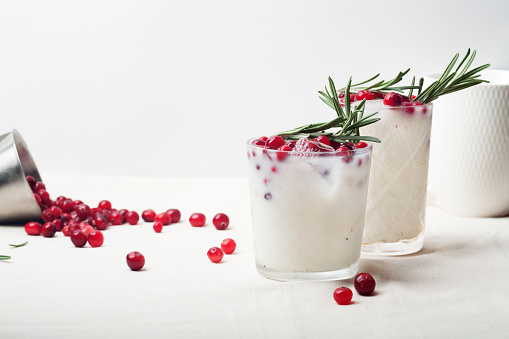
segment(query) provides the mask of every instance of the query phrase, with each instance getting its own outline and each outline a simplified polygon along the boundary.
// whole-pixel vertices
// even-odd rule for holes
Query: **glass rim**
[[[345,154],[341,154],[337,151],[331,152],[323,152],[295,151],[296,150],[286,151],[278,150],[267,148],[263,148],[256,145],[252,144],[252,140],[253,141],[260,138],[255,137],[251,137],[246,142],[246,146],[252,148],[263,150],[267,152],[290,154],[296,155],[297,154],[301,154],[317,156],[328,156],[332,155],[341,156],[351,156],[360,154],[371,153],[373,146],[373,142],[366,141],[360,140],[367,144],[367,146],[363,148],[355,148],[349,151]]]

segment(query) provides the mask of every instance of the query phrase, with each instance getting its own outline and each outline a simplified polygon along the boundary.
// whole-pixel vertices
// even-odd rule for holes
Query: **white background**
[[[505,0],[494,1],[262,1],[33,1],[0,1],[0,134],[17,128],[26,141],[43,177],[45,173],[158,176],[243,176],[245,171],[244,142],[248,137],[274,133],[306,123],[330,119],[332,111],[316,97],[330,75],[342,86],[350,75],[359,81],[380,72],[386,79],[409,67],[419,76],[444,68],[456,52],[464,53],[469,46],[479,52],[475,64],[492,63],[492,68],[509,69],[509,2]]]

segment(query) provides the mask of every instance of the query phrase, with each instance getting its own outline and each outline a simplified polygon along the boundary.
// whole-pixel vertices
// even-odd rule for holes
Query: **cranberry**
[[[79,200],[73,200],[75,201],[71,201],[73,207],[81,204],[84,204],[83,201]]]
[[[25,230],[28,235],[40,235],[42,231],[42,226],[40,223],[36,222],[29,222],[24,226]]]
[[[354,102],[356,97],[356,95],[351,93],[350,94],[350,102]],[[340,98],[339,101],[341,105],[345,105],[345,101],[344,97],[342,98]]]
[[[81,203],[83,204],[74,205],[73,208],[77,215],[81,220],[85,220],[90,214],[90,208],[88,205]]]
[[[379,99],[383,99],[384,98],[384,94],[381,92],[373,92],[375,98]]]
[[[70,235],[70,238],[73,244],[77,247],[84,247],[86,244],[88,239],[84,232],[78,229],[73,231],[72,231]]]
[[[262,148],[266,146],[266,141],[265,141],[261,139],[256,139],[252,141],[252,144],[255,146],[262,147]]]
[[[160,233],[161,232],[163,228],[163,224],[160,222],[155,222],[153,226],[153,228],[156,233]]]
[[[364,99],[368,100],[372,100],[375,98],[374,93],[371,92],[366,90],[360,90],[356,95],[356,100],[359,101],[363,100]]]
[[[94,231],[94,228],[88,224],[82,224],[81,227],[80,226],[82,232],[88,237],[89,234],[93,231]]]
[[[366,296],[371,294],[375,289],[376,283],[374,279],[370,274],[366,273],[360,273],[355,277],[354,282],[354,286],[357,292],[361,295]]]
[[[286,152],[292,151],[292,148],[288,145],[286,144],[278,148],[278,151],[282,151],[276,153],[277,158],[279,161],[283,161],[288,155]]]
[[[42,201],[41,197],[37,194],[35,193],[34,192],[34,197],[36,200],[39,206],[41,205]]]
[[[37,194],[40,195],[42,202],[43,203],[49,206],[53,205],[52,204],[49,193],[45,190],[36,190]]]
[[[223,258],[224,254],[222,250],[220,248],[216,247],[213,247],[209,249],[207,253],[208,258],[214,263],[219,263]]]
[[[295,140],[291,140],[287,142],[286,145],[290,147],[293,150],[295,147],[297,141]]]
[[[50,211],[54,216],[56,218],[60,218],[62,214],[62,210],[58,207],[56,206],[52,206],[51,208],[50,206]]]
[[[102,200],[98,205],[98,208],[103,210],[106,209],[110,210],[112,209],[112,205],[110,201],[106,200]]]
[[[118,214],[119,213],[122,215],[123,219],[122,223],[126,223],[127,221],[126,216],[129,211],[126,209],[122,209],[118,210]],[[139,220],[139,217],[138,218]]]
[[[122,225],[123,221],[123,217],[119,212],[115,211],[109,215],[108,221],[112,223],[112,225]]]
[[[170,218],[171,223],[177,223],[180,221],[181,217],[181,212],[177,209],[168,209],[166,212]]]
[[[101,247],[104,242],[104,236],[102,232],[98,230],[94,230],[89,233],[87,238],[88,240],[89,245],[92,247]]]
[[[69,200],[65,200],[60,203],[60,207],[64,213],[68,213],[72,211],[73,207],[72,205],[72,201],[68,199]]]
[[[93,225],[99,230],[104,230],[107,228],[108,222],[107,218],[103,215],[101,214],[99,214],[95,216],[93,220]]]
[[[284,145],[285,143],[284,139],[281,136],[277,135],[275,136],[273,136],[267,139],[266,143],[266,147],[275,150]]]
[[[350,288],[346,287],[340,287],[335,290],[333,296],[335,301],[340,305],[347,305],[351,302],[353,295],[353,294]]]
[[[50,222],[54,220],[55,218],[53,214],[51,213],[50,209],[46,209],[42,212],[41,217],[45,222]]]
[[[189,220],[190,224],[195,227],[200,227],[205,225],[206,219],[205,215],[201,213],[194,213],[190,216]]]
[[[29,175],[28,176],[27,174],[26,179],[31,187],[35,186],[36,181],[35,180],[33,176]]]
[[[71,233],[76,230],[81,230],[81,224],[75,221],[71,221],[68,225],[69,229],[70,234]]]
[[[342,91],[338,93],[338,98],[344,98],[346,93],[344,92],[346,91]]]
[[[145,259],[143,255],[139,252],[135,251],[127,254],[126,259],[127,264],[129,268],[133,271],[137,271],[142,269],[144,267],[145,263]]]
[[[53,220],[53,222],[55,225],[57,229],[57,231],[61,231],[62,229],[62,221],[60,219],[57,219]]]
[[[402,102],[402,96],[399,94],[395,92],[391,92],[387,94],[384,97],[383,101],[384,105],[393,106],[400,106]]]
[[[231,254],[235,251],[236,247],[236,244],[234,240],[230,238],[226,238],[228,239],[224,239],[221,243],[221,248],[225,254]]]
[[[55,234],[57,230],[56,225],[52,222],[47,222],[43,225],[41,233],[44,237],[53,237]]]
[[[217,230],[223,230],[227,228],[229,224],[229,218],[226,214],[220,213],[219,213],[215,215],[213,219],[213,224]]]
[[[166,213],[160,213],[156,215],[154,220],[163,224],[164,225],[168,225],[171,223],[171,219],[169,215]]]
[[[146,222],[153,222],[155,219],[156,213],[152,209],[148,209],[142,212],[142,219]]]
[[[295,151],[302,152],[317,152],[321,149],[320,148],[316,142],[309,140],[305,138],[301,138],[296,142]]]
[[[330,146],[330,141],[328,137],[324,135],[318,135],[320,136],[316,137],[316,141],[326,145]]]
[[[338,152],[338,155],[343,156],[342,160],[348,163],[351,161],[351,155],[352,153],[351,148],[350,148],[346,146],[340,146],[337,150],[336,148],[336,152]]]
[[[139,215],[137,212],[133,211],[130,211],[126,213],[126,221],[131,225],[135,225],[138,223],[139,219]]]
[[[67,225],[62,228],[62,232],[64,235],[65,236],[70,236],[70,233],[69,226]]]
[[[355,146],[357,148],[363,148],[367,147],[367,143],[363,141],[359,141]]]
[[[45,184],[39,181],[35,183],[34,188],[36,191],[41,190],[46,190],[46,188]]]

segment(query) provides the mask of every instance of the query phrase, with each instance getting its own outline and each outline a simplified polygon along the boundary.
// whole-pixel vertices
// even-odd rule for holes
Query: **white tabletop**
[[[400,257],[361,257],[361,270],[372,274],[378,283],[375,295],[364,298],[355,292],[352,305],[338,306],[332,298],[333,291],[340,286],[353,287],[352,280],[324,282],[276,282],[259,276],[254,267],[247,182],[244,178],[229,179],[223,178],[121,178],[49,175],[43,177],[53,199],[60,195],[82,200],[94,207],[100,200],[109,199],[115,208],[126,208],[141,212],[149,207],[159,212],[178,207],[183,215],[181,223],[166,226],[160,235],[153,231],[152,224],[141,222],[136,226],[111,226],[104,232],[105,244],[98,248],[77,248],[60,232],[53,238],[26,235],[22,226],[0,226],[0,254],[13,256],[11,260],[0,262],[1,281],[0,308],[0,338],[147,338],[152,337],[171,338],[215,337],[244,338],[327,338],[344,337],[367,338],[475,338],[484,337],[507,338],[509,331],[509,218],[479,219],[448,216],[432,206],[428,207],[424,249],[417,254]],[[209,261],[205,252],[229,236],[237,242],[237,251],[217,265]],[[125,262],[126,253],[136,250],[144,254],[147,264],[141,272],[131,272]],[[230,227],[223,231],[216,230],[210,220],[218,211],[230,215]],[[192,212],[203,212],[208,218],[204,228],[192,228],[187,220]],[[12,249],[9,245],[28,241],[28,245]]]

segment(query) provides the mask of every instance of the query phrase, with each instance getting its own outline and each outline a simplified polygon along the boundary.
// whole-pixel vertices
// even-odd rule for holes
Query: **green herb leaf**
[[[27,240],[26,242],[19,244],[9,244],[10,246],[14,247],[18,248],[16,247],[21,247],[26,245],[28,242]]]
[[[6,260],[11,259],[11,257],[6,255],[0,255],[0,260]]]

